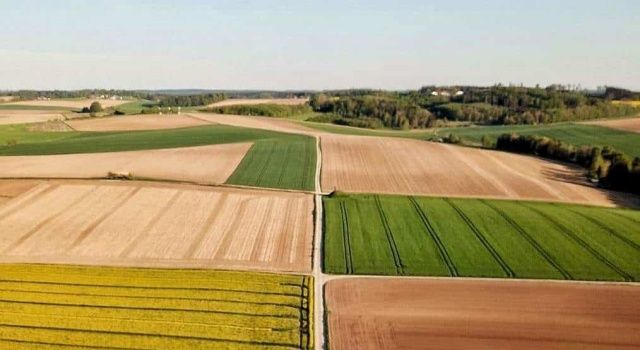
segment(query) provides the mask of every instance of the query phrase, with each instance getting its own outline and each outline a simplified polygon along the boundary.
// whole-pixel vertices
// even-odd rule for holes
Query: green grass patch
[[[324,198],[325,211],[324,268],[328,273],[480,277],[628,281],[640,281],[640,233],[637,229],[640,219],[640,211],[582,206],[578,205],[493,200],[340,194]]]
[[[69,347],[138,349],[142,348],[197,349],[223,348],[228,349],[261,349],[289,348],[308,349],[313,347],[312,320],[313,282],[311,277],[243,272],[187,270],[82,267],[70,266],[29,265],[0,265],[0,343],[10,348],[56,348]]]
[[[146,100],[135,100],[137,101],[128,102],[114,107],[114,110],[118,111],[125,114],[140,114],[143,109],[155,106],[157,102]]]
[[[251,186],[311,190],[315,188],[314,182],[316,161],[315,139],[307,136],[221,125],[210,125],[179,129],[121,132],[74,132],[54,133],[30,132],[25,125],[0,126],[0,155],[6,156],[23,155],[45,155],[111,152],[184,147],[244,142],[255,142],[252,147],[227,183]],[[5,143],[10,140],[16,140],[17,144],[10,146]]]

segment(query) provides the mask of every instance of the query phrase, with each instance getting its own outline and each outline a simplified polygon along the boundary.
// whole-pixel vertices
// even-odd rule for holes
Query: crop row
[[[1,265],[0,286],[0,345],[18,348],[43,348],[59,346],[98,348],[142,349],[155,348],[188,349],[222,348],[231,349],[266,348],[312,348],[312,338],[313,282],[309,276],[284,276],[246,272],[242,275],[234,272],[214,271],[148,269],[138,269],[27,265]]]
[[[635,221],[640,219],[640,211],[543,203],[469,199],[452,199],[391,196],[338,194],[325,198],[325,214],[324,269],[330,273],[487,277],[640,281],[640,232]]]

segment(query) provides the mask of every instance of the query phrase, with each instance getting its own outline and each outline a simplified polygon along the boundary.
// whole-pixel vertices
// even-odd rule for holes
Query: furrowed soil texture
[[[482,150],[429,142],[392,138],[380,138],[338,135],[322,135],[321,142],[323,159],[322,168],[322,188],[325,193],[336,190],[350,192],[411,194],[422,195],[471,197],[539,200],[614,205],[614,194],[601,190],[585,181],[582,169],[532,157],[502,152]]]
[[[441,276],[626,281],[640,281],[640,211],[562,204],[492,200],[364,195],[335,195],[324,199],[325,230],[324,243],[324,268],[327,273]]]
[[[103,118],[91,118],[75,120],[71,120],[67,122],[72,128],[78,131],[111,131],[144,130],[172,129],[205,125],[211,123],[183,115],[130,115],[128,116],[119,116]]]
[[[312,277],[240,272],[167,269],[96,268],[90,267],[34,265],[0,265],[0,348],[7,349],[219,349],[313,349],[313,282]]]
[[[248,150],[252,147],[252,143],[233,143],[219,145],[153,150],[83,154],[50,155],[44,156],[20,156],[0,157],[0,166],[3,170],[0,174],[1,178],[104,178],[114,174],[122,176],[166,180],[186,181],[204,184],[220,184],[225,182],[241,162]]]
[[[47,181],[10,200],[0,207],[0,262],[64,263],[135,266],[170,267],[244,268],[260,270],[307,272],[311,269],[311,256],[313,199],[311,195],[290,192],[254,191],[184,185],[167,185],[138,182],[86,181]]]
[[[330,281],[326,286],[329,344],[331,350],[354,349],[446,349],[453,350],[486,349],[504,350],[509,349],[591,350],[632,349],[640,347],[640,334],[637,329],[640,322],[640,288],[636,285],[591,284],[587,283],[560,283],[536,281],[484,281],[428,279],[380,279],[346,279]]]

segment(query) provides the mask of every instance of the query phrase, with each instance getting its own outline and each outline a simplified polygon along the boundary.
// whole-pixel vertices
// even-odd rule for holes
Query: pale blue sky
[[[605,84],[640,89],[640,0],[558,0],[354,1],[249,1],[172,1],[98,0],[0,1],[0,89],[156,88],[277,89],[314,89],[359,87],[401,89],[412,89],[428,84],[533,84],[568,83],[591,87]]]

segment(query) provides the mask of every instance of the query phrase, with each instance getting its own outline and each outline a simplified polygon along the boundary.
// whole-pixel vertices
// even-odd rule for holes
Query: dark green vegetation
[[[445,128],[438,130],[438,134],[445,135],[452,133],[466,140],[477,143],[480,143],[483,136],[489,137],[495,141],[500,135],[514,133],[525,136],[529,135],[542,136],[558,140],[576,146],[610,146],[620,151],[632,156],[640,155],[640,137],[636,134],[629,132],[599,126],[591,125],[568,123],[560,123],[562,124],[539,125],[486,126],[451,128]]]
[[[330,122],[338,124],[371,128],[389,127],[402,129],[432,127],[439,120],[466,122],[489,125],[494,124],[506,125],[515,124],[539,124],[629,116],[640,113],[640,109],[627,104],[611,104],[604,93],[597,96],[586,92],[555,85],[546,88],[508,87],[498,85],[490,87],[424,87],[419,90],[398,92],[363,90],[329,91],[313,95],[309,102],[315,111],[327,113],[339,116]]]
[[[255,142],[239,166],[229,179],[228,183],[252,186],[313,190],[316,160],[315,138],[299,135],[221,125],[212,125],[178,129],[122,132],[70,132],[56,133],[30,132],[22,125],[0,126],[0,141],[4,141],[0,146],[0,155],[42,155],[111,152],[185,147],[242,142]],[[8,140],[16,140],[16,145],[6,145]]]
[[[299,189],[311,191],[315,189],[316,141],[311,137],[289,135],[289,136],[256,141],[232,175],[228,178],[227,183],[232,184],[272,188]]]
[[[0,265],[0,349],[47,349],[51,348],[116,349],[277,349],[287,348],[308,349],[313,348],[313,282],[311,277],[240,272],[193,270],[114,268],[34,265]]]
[[[150,108],[156,105],[157,103],[153,101],[147,100],[137,100],[130,102],[126,103],[117,106],[113,109],[119,114],[139,114],[143,112],[143,110]]]
[[[209,108],[205,111],[215,113],[254,116],[278,117],[289,118],[301,115],[307,115],[312,113],[312,109],[306,104],[300,105],[263,104],[262,104],[256,104],[252,105],[233,105]]]
[[[491,200],[338,194],[324,199],[325,208],[324,269],[330,273],[404,275],[449,276],[515,278],[636,281],[640,278],[640,211],[558,204]]]
[[[166,95],[158,97],[159,101],[158,103],[160,107],[178,107],[205,106],[209,104],[224,100],[227,97],[222,93],[208,93],[206,94],[184,95]]]

